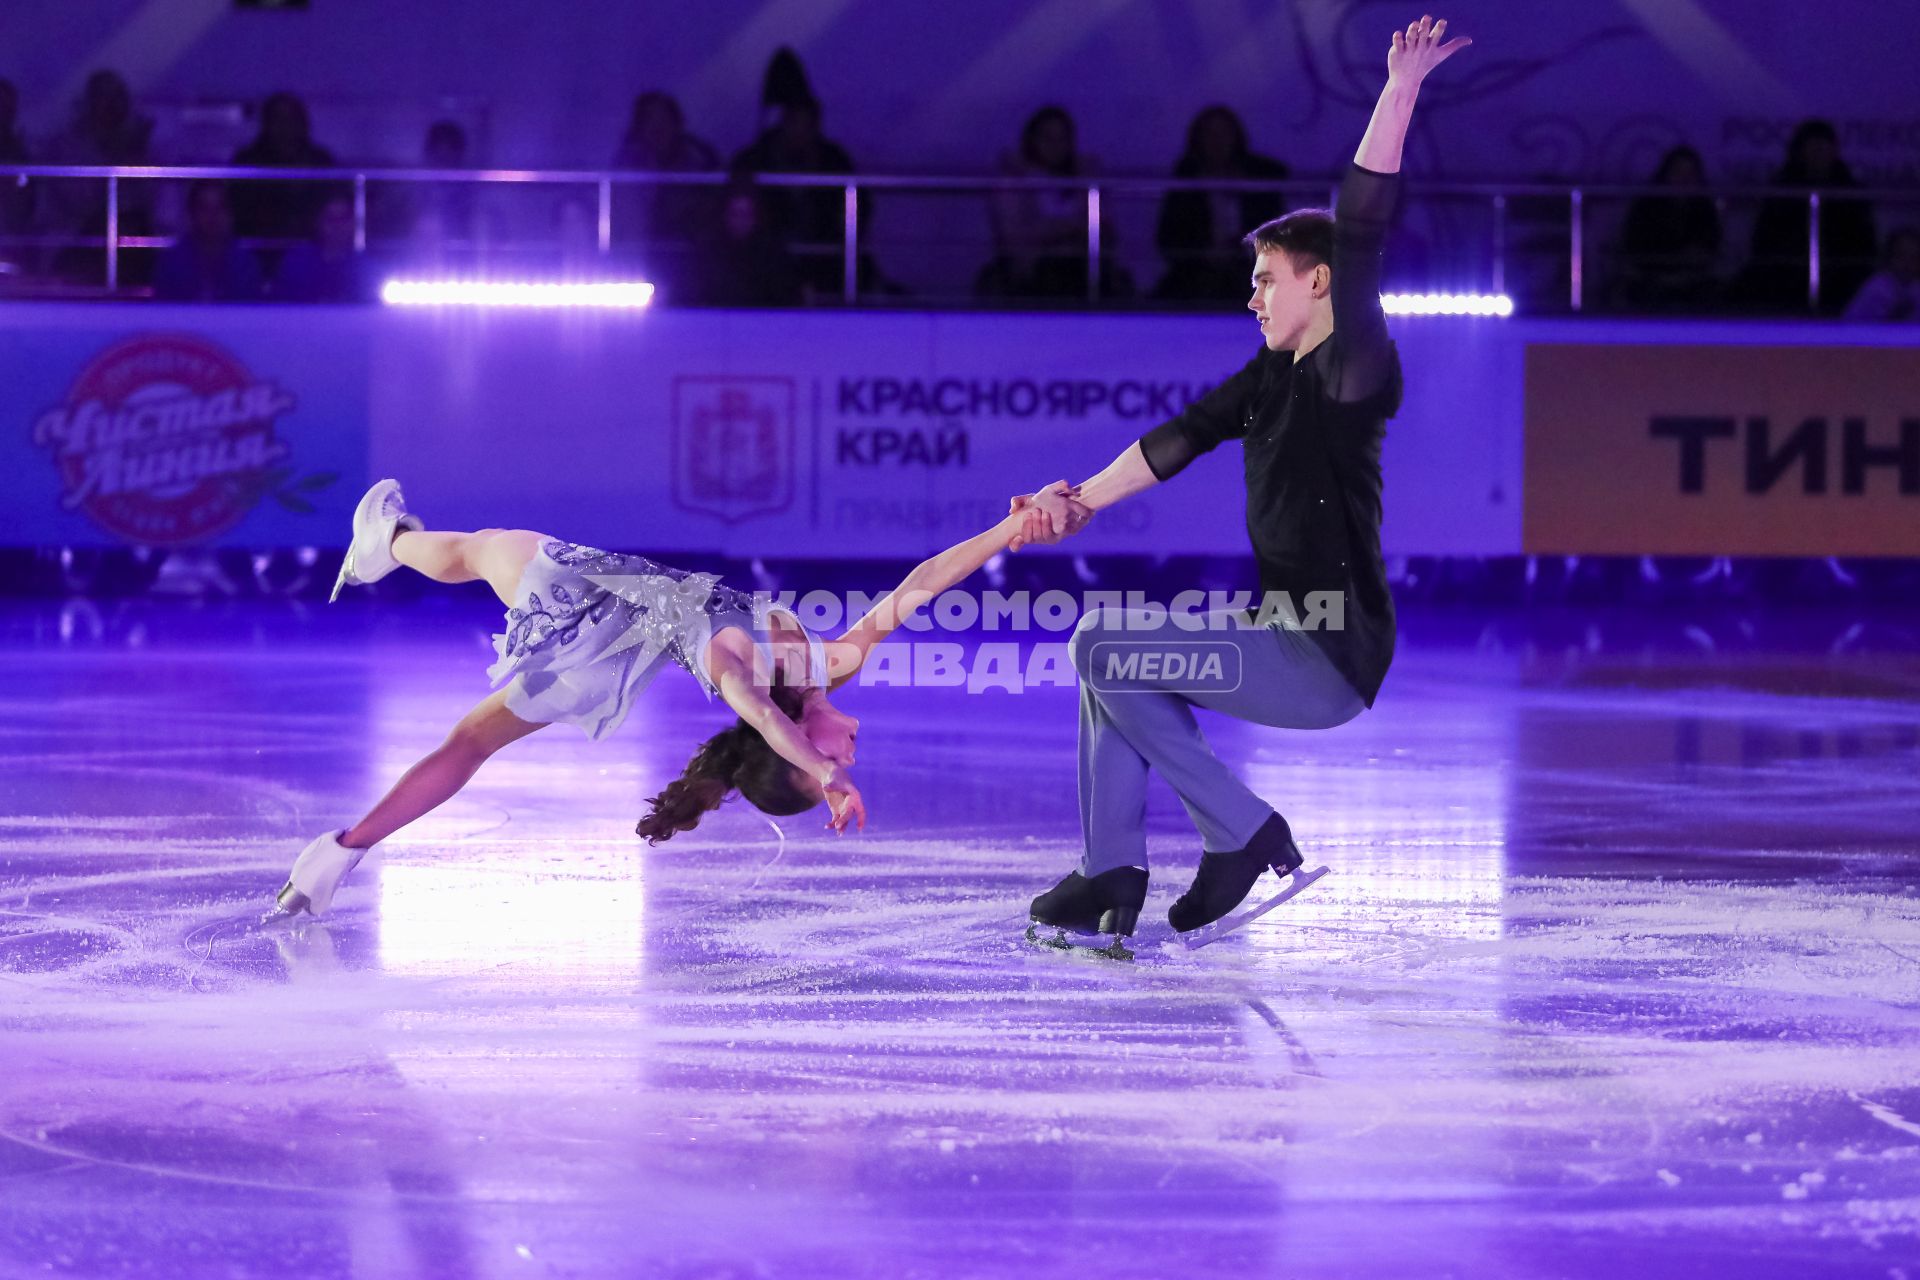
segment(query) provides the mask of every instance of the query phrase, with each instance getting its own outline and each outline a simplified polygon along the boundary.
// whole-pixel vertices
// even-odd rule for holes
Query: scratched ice
[[[1169,945],[1163,915],[1198,854],[1171,796],[1153,798],[1154,891],[1136,965],[1055,957],[1017,941],[1026,901],[1074,859],[1072,694],[871,689],[853,692],[871,829],[836,841],[814,815],[774,825],[737,805],[657,851],[630,834],[641,801],[720,720],[686,680],[662,680],[619,736],[603,745],[550,729],[493,760],[469,792],[389,844],[343,892],[332,922],[279,932],[252,925],[303,842],[348,818],[485,692],[487,614],[476,606],[370,604],[327,613],[141,605],[82,611],[15,602],[0,610],[0,1275],[910,1277],[1075,1273],[1351,1276],[1920,1276],[1920,859],[1914,837],[1919,689],[1910,634],[1832,655],[1819,639],[1706,658],[1660,622],[1596,618],[1603,644],[1543,642],[1524,619],[1458,628],[1416,620],[1378,710],[1330,734],[1208,725],[1334,876],[1242,937],[1194,954]]]

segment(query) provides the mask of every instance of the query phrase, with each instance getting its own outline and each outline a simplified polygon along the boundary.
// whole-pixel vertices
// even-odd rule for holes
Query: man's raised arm
[[[1380,175],[1399,172],[1406,133],[1421,84],[1428,72],[1472,41],[1464,36],[1443,44],[1447,23],[1424,16],[1420,21],[1394,33],[1389,54],[1389,77],[1355,157],[1355,164]]]
[[[1447,22],[1424,17],[1404,31],[1395,31],[1388,57],[1388,78],[1351,166],[1342,180],[1336,201],[1329,300],[1338,341],[1338,358],[1330,371],[1329,391],[1338,402],[1357,402],[1391,390],[1397,375],[1397,363],[1380,298],[1385,240],[1400,203],[1400,169],[1405,138],[1421,84],[1432,68],[1472,42],[1464,37],[1443,43]]]

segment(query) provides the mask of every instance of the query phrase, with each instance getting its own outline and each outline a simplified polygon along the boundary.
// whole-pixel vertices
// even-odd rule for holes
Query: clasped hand
[[[1085,528],[1092,518],[1093,510],[1081,501],[1079,487],[1061,479],[1033,494],[1016,496],[1010,500],[1009,517],[1021,516],[1006,549],[1016,552],[1028,545],[1051,545]]]

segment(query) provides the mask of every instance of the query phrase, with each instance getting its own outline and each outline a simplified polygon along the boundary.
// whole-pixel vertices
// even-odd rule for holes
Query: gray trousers
[[[1195,706],[1279,729],[1325,729],[1345,723],[1364,709],[1364,701],[1306,634],[1276,626],[1193,629],[1168,618],[1156,624],[1143,612],[1100,607],[1082,619],[1069,646],[1082,686],[1078,744],[1078,786],[1084,845],[1081,873],[1090,876],[1125,865],[1146,868],[1145,807],[1149,769],[1158,772],[1174,789],[1210,853],[1243,849],[1275,810],[1240,781],[1211,751],[1194,716]]]

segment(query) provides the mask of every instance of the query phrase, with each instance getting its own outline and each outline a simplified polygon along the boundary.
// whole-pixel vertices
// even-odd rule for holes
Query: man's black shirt
[[[1396,618],[1379,544],[1382,486],[1379,459],[1386,422],[1401,404],[1401,372],[1380,302],[1381,252],[1399,200],[1399,175],[1378,174],[1355,165],[1345,175],[1336,202],[1330,293],[1335,331],[1302,359],[1263,348],[1238,373],[1139,441],[1149,467],[1162,482],[1227,439],[1242,439],[1247,490],[1246,519],[1264,593],[1283,592],[1304,618],[1308,593],[1337,592],[1344,596],[1344,626],[1306,631],[1371,707],[1393,656]]]

